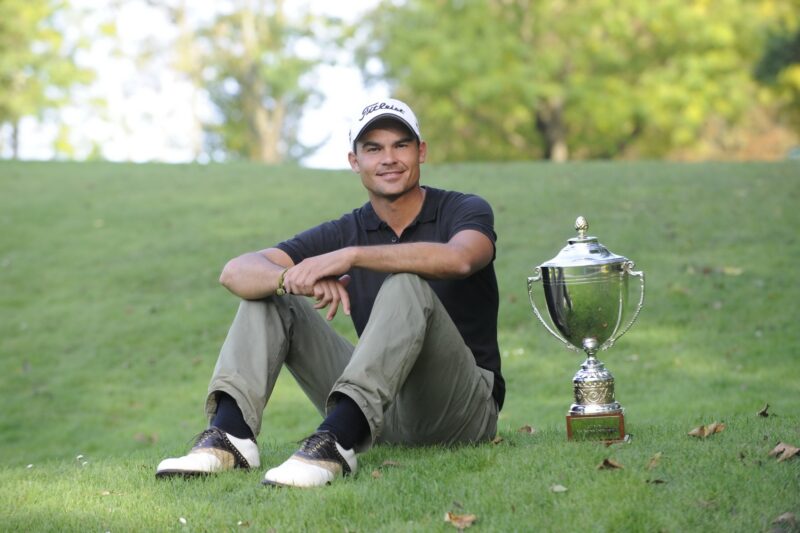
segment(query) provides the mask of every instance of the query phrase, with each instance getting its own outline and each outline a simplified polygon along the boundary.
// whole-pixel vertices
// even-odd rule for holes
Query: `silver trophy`
[[[587,357],[573,378],[574,400],[567,415],[567,434],[569,439],[617,441],[625,439],[624,410],[615,398],[613,376],[596,357],[597,352],[610,348],[632,325],[643,307],[645,288],[643,271],[633,271],[634,263],[626,258],[609,252],[595,237],[587,236],[588,224],[582,215],[576,221],[577,237],[569,239],[567,244],[557,256],[535,268],[535,275],[528,278],[528,290],[530,302],[535,315],[548,331],[572,350],[585,352]],[[640,278],[638,300],[630,300],[628,286],[630,277]],[[541,280],[542,290],[535,290]],[[540,312],[546,307],[547,314]]]

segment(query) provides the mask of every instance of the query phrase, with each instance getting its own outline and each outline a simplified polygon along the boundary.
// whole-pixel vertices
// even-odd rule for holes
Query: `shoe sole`
[[[304,487],[295,485],[287,484],[280,483],[268,480],[261,480],[261,484],[268,487],[283,488],[311,489],[315,488],[319,488],[322,486],[308,487]],[[327,482],[324,486],[328,486],[332,484],[331,482]]]
[[[191,471],[169,470],[162,471],[156,472],[155,477],[158,478],[167,478],[180,477],[185,478],[206,477],[216,473],[211,472]]]
[[[250,471],[254,467],[248,468],[244,468],[234,467],[236,468],[211,472],[197,471],[175,470],[165,470],[157,471],[155,475],[156,478],[182,477],[186,478],[197,477],[207,477],[225,472],[240,471]]]

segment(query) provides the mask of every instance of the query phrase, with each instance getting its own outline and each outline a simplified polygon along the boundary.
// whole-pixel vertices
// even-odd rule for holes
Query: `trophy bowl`
[[[610,348],[632,325],[640,313],[644,300],[644,272],[633,270],[635,264],[625,257],[614,254],[601,245],[596,237],[587,236],[588,224],[582,215],[576,221],[577,237],[569,239],[567,244],[557,256],[535,268],[534,276],[528,278],[528,292],[531,306],[540,323],[569,349],[585,353],[587,357],[573,379],[574,400],[567,415],[567,430],[569,439],[617,441],[625,439],[624,410],[615,398],[614,377],[596,357],[597,352]],[[639,279],[638,299],[631,300],[629,292],[629,281],[633,276]],[[540,281],[542,290],[535,290]]]

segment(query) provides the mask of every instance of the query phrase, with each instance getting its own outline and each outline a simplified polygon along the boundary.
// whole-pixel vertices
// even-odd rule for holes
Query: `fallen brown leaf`
[[[502,437],[498,436],[497,436],[490,442],[495,445],[502,443],[504,439]]]
[[[700,426],[692,429],[687,435],[700,438],[704,438],[706,435],[706,430],[705,426],[702,425]]]
[[[473,514],[459,515],[449,512],[445,513],[444,521],[450,523],[454,526],[460,530],[465,529],[469,527],[477,520],[477,516]]]
[[[536,434],[536,429],[529,425],[525,425],[518,429],[519,434],[520,433]]]
[[[624,467],[623,465],[612,459],[606,458],[597,467],[598,470],[611,469],[623,469]]]
[[[768,456],[773,457],[777,457],[779,462],[789,459],[799,454],[800,454],[800,448],[795,447],[791,445],[781,442],[779,442],[773,450],[769,452]]]
[[[662,452],[658,452],[652,456],[647,466],[647,469],[650,470],[654,469],[658,464],[662,455]]]
[[[774,457],[779,455],[782,454],[785,449],[787,445],[783,442],[779,442],[768,454],[769,457]]]
[[[378,479],[382,477],[382,472],[380,471],[390,468],[394,468],[401,467],[401,464],[395,461],[389,460],[385,460],[380,466],[372,471],[371,476],[374,479]]]
[[[793,457],[798,455],[800,453],[800,449],[795,447],[788,447],[778,459],[778,462],[783,462],[781,461],[787,460]]]
[[[698,427],[691,430],[687,435],[699,438],[706,438],[711,435],[722,432],[726,428],[725,424],[717,422],[707,425],[702,425]]]
[[[767,403],[761,410],[757,412],[757,416],[764,417],[768,417],[770,416],[768,412],[769,404]]]
[[[786,512],[775,518],[772,522],[772,524],[782,526],[786,526],[789,530],[793,530],[798,527],[798,522],[796,516],[790,512]]]

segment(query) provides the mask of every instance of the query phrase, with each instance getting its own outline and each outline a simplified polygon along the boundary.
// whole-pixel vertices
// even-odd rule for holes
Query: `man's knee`
[[[393,308],[398,306],[403,307],[420,305],[424,308],[432,308],[435,304],[437,297],[426,280],[415,274],[411,273],[399,273],[388,276],[383,284],[375,301],[375,305],[379,308],[386,306]]]
[[[237,313],[247,315],[254,315],[260,317],[264,315],[269,315],[274,309],[281,318],[285,318],[288,313],[293,313],[295,309],[308,305],[305,297],[294,295],[287,295],[283,296],[270,296],[262,299],[252,300],[241,299]]]
[[[417,274],[409,273],[396,273],[387,277],[382,286],[382,290],[395,290],[399,288],[403,290],[416,289],[428,290],[429,286],[427,282]]]

